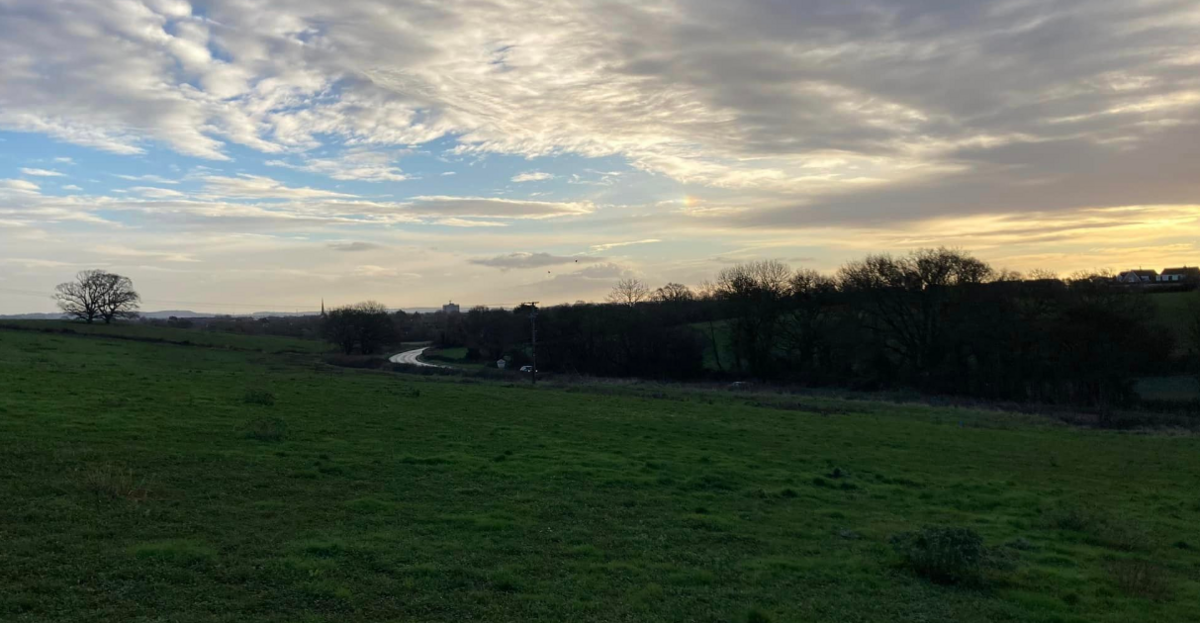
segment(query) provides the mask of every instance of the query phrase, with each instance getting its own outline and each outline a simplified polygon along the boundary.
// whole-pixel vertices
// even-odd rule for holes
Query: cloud
[[[395,279],[396,278],[403,278],[411,280],[421,279],[422,275],[418,273],[406,272],[396,268],[391,268],[374,265],[361,265],[354,268],[352,273],[357,276],[376,279],[381,278]]]
[[[328,176],[334,179],[374,182],[393,181],[403,181],[410,178],[397,167],[391,164],[393,157],[388,154],[360,149],[351,149],[334,158],[309,158],[299,165],[293,164],[280,160],[269,160],[263,163],[269,166],[284,167]]]
[[[74,158],[68,157],[57,157],[53,158],[54,162],[65,164],[72,165],[76,164],[73,159]]]
[[[134,192],[146,197],[161,199],[166,198],[185,197],[184,193],[175,190],[152,187],[131,187],[126,190]]]
[[[434,196],[419,196],[413,198],[408,206],[413,212],[434,216],[525,219],[544,219],[587,215],[595,211],[595,206],[589,201],[567,202],[552,202],[474,197]]]
[[[307,187],[293,188],[269,177],[246,174],[241,174],[237,177],[209,176],[202,177],[205,192],[215,196],[235,198],[280,199],[296,199],[345,198],[354,197],[354,195]]]
[[[662,241],[658,239],[646,239],[642,240],[620,242],[608,243],[594,245],[590,246],[593,251],[603,251],[615,248],[636,245],[657,243]]]
[[[1171,164],[1173,134],[1200,124],[1196,13],[1190,3],[1113,0],[995,3],[862,0],[833,11],[820,3],[701,0],[666,5],[586,0],[572,6],[578,19],[566,20],[534,0],[436,5],[304,0],[269,7],[260,3],[211,3],[198,15],[185,3],[10,0],[0,31],[1,126],[129,155],[160,143],[189,156],[226,160],[230,145],[299,158],[276,161],[342,179],[396,181],[405,175],[390,165],[365,167],[307,154],[324,147],[364,149],[453,140],[455,154],[620,156],[638,169],[697,186],[741,192],[750,200],[774,199],[781,212],[809,213],[809,206],[856,197],[874,201],[898,184],[929,188],[949,176],[992,177],[997,159],[1014,148],[1026,155],[995,178],[1002,191],[1038,181],[1041,167],[1065,162],[1079,185],[1115,176],[1145,203],[1164,203],[1167,191],[1118,167],[1090,174],[1084,164],[1100,158],[1124,165]],[[966,183],[942,201],[964,204],[986,193]],[[1036,208],[1070,208],[1047,192]],[[572,182],[609,184],[613,177],[581,178]],[[1177,165],[1195,180],[1195,164]],[[908,207],[890,210],[903,220]]]
[[[190,263],[199,261],[190,255],[182,253],[165,251],[155,251],[131,248],[120,245],[101,245],[93,248],[94,252],[106,256],[125,258],[140,258],[157,260],[169,262],[181,262]]]
[[[65,174],[56,171],[37,168],[26,168],[20,168],[20,172],[25,175],[41,177],[63,177]]]
[[[179,180],[173,180],[150,174],[136,176],[124,174],[115,174],[114,177],[130,181],[135,181],[152,183],[157,184],[167,184],[171,185],[178,184]]]
[[[512,182],[520,183],[536,181],[543,181],[552,179],[556,176],[548,173],[537,171],[530,171],[521,173],[511,178]]]
[[[558,256],[547,253],[515,252],[513,253],[485,258],[473,258],[467,261],[472,264],[497,268],[502,270],[539,268],[563,264],[592,263],[604,260],[602,258],[583,256]]]
[[[444,176],[451,176],[456,175],[456,172],[452,171],[445,171],[447,172],[443,172],[439,175]]]
[[[445,226],[467,228],[476,228],[481,227],[485,228],[498,227],[507,227],[506,223],[494,221],[477,220],[454,217],[448,217],[432,221],[436,224]]]
[[[6,190],[18,193],[27,193],[37,194],[40,189],[37,184],[25,180],[9,179],[4,180],[0,180],[0,191]]]
[[[63,191],[64,190],[73,191],[80,191],[84,190],[80,187],[72,184],[73,185],[68,185],[62,186]]]
[[[357,242],[350,242],[332,243],[328,245],[330,249],[341,252],[363,252],[384,248],[376,243]]]

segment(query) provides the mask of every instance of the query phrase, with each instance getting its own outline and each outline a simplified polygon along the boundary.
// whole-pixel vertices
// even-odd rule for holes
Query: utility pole
[[[530,313],[531,329],[532,351],[531,384],[536,385],[537,375],[537,360],[536,356],[537,338],[536,326],[537,310],[536,305],[539,303],[536,301],[524,303],[530,306],[531,310]]]

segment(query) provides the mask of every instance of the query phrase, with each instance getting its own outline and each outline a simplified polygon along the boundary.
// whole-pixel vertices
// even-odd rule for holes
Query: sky
[[[0,0],[0,314],[54,310],[51,289],[83,269],[100,268],[132,277],[148,308],[229,313],[307,310],[371,299],[396,307],[599,300],[622,277],[697,285],[734,263],[768,258],[826,273],[869,253],[958,246],[1004,269],[1058,271],[1200,264],[1200,4],[1192,0],[741,0],[427,0]]]

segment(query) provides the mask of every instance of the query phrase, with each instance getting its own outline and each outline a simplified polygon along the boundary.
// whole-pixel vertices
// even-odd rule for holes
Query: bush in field
[[[265,406],[273,406],[275,403],[275,397],[273,393],[263,390],[247,390],[244,394],[242,399],[245,404],[251,404]]]
[[[270,442],[282,441],[286,433],[286,422],[279,418],[271,417],[262,417],[250,421],[246,428],[246,436],[259,441]]]
[[[135,475],[132,469],[118,467],[110,465],[98,465],[90,468],[83,473],[82,478],[83,484],[86,488],[94,493],[97,499],[123,499],[137,502],[144,501],[148,496],[146,479]]]
[[[970,528],[952,527],[927,527],[917,531],[894,535],[891,540],[894,549],[902,558],[906,566],[916,573],[938,583],[947,584],[979,584],[982,580],[983,572],[990,556],[981,536]]]
[[[1109,566],[1108,570],[1111,578],[1120,589],[1128,595],[1156,600],[1167,599],[1171,593],[1165,570],[1159,565],[1145,560],[1135,559],[1113,561]]]

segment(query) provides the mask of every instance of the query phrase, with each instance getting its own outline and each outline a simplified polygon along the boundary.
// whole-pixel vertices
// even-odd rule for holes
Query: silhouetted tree
[[[774,371],[774,357],[779,319],[783,311],[791,270],[786,264],[773,260],[765,260],[736,265],[722,270],[718,275],[715,287],[716,295],[727,303],[733,316],[729,320],[731,344],[737,368],[741,371],[744,362],[748,372],[760,377],[770,377]]]
[[[942,353],[943,323],[947,316],[947,307],[962,286],[984,283],[994,276],[993,268],[961,251],[941,248],[916,250],[906,256],[872,255],[861,261],[848,263],[838,272],[841,290],[857,295],[863,324],[879,338],[881,346],[898,356],[902,363],[920,375],[926,374],[931,367],[938,364]]]
[[[689,302],[694,300],[695,296],[691,290],[685,285],[671,282],[654,291],[653,298],[656,302],[667,303],[676,303]]]
[[[117,319],[136,316],[141,297],[133,289],[131,279],[101,270],[86,270],[78,273],[74,281],[59,284],[53,297],[62,311],[67,314],[90,324],[101,317],[107,324]]]
[[[378,302],[368,301],[347,306],[335,308],[327,312],[322,324],[322,333],[327,340],[336,345],[346,354],[352,354],[356,349],[362,354],[376,354],[396,339],[396,329],[392,319],[385,306]]]
[[[639,303],[647,300],[650,296],[650,289],[645,283],[635,278],[630,278],[626,279],[621,279],[612,289],[607,299],[610,303],[632,307]]]

